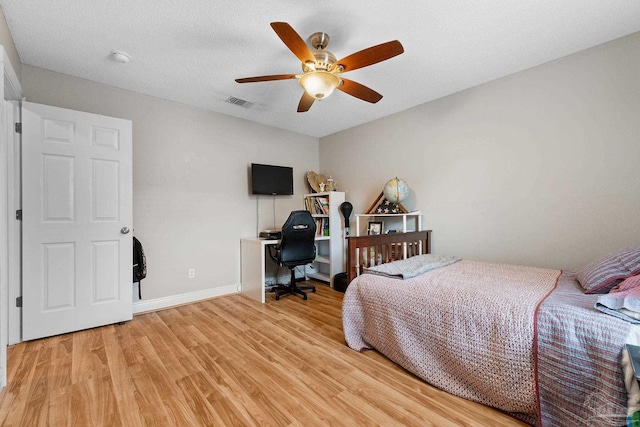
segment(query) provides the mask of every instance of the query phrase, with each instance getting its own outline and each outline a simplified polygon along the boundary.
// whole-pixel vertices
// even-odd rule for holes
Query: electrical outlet
[[[188,278],[191,279],[195,278],[195,270],[194,268],[190,268],[188,271]]]

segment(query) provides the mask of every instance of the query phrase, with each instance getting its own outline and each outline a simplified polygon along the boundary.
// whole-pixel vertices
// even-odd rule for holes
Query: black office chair
[[[302,295],[304,300],[307,300],[307,295],[304,291],[316,292],[315,286],[296,286],[295,270],[296,266],[305,265],[315,260],[316,252],[315,243],[316,225],[314,219],[308,211],[304,210],[292,211],[283,226],[281,232],[281,243],[277,246],[268,246],[270,256],[277,265],[288,267],[291,272],[291,281],[289,285],[278,285],[271,289],[276,295],[275,299],[279,300],[280,296],[287,294],[297,294]]]

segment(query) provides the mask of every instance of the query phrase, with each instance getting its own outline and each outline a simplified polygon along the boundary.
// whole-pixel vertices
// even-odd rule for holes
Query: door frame
[[[13,136],[14,124],[8,120],[13,120],[13,114],[9,115],[9,110],[13,113],[13,107],[9,108],[8,100],[21,101],[23,94],[21,85],[4,47],[0,44],[0,62],[4,83],[0,88],[0,164],[7,174],[0,174],[0,234],[4,239],[0,240],[8,243],[0,245],[0,390],[6,385],[7,377],[7,347],[9,340],[9,329],[15,326],[9,315],[11,305],[9,299],[9,290],[20,292],[21,284],[18,279],[17,283],[12,272],[20,269],[20,259],[15,257],[9,242],[9,236],[15,236],[21,229],[19,222],[15,218],[15,195],[20,192],[20,184],[10,175],[9,170],[14,171],[16,161],[13,143]],[[18,316],[18,329],[20,320]]]
[[[7,238],[8,252],[8,281],[7,310],[8,316],[7,331],[7,345],[12,345],[22,341],[21,328],[21,309],[14,303],[22,294],[22,222],[16,219],[15,214],[21,207],[21,135],[15,131],[13,124],[21,122],[21,101],[5,100],[7,131],[8,159],[7,176],[7,202],[8,234]]]

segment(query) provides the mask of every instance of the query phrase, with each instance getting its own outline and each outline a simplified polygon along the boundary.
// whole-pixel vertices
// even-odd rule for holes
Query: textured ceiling
[[[29,65],[313,136],[322,137],[590,47],[640,30],[640,0],[484,0],[390,1],[365,0],[306,2],[289,0],[237,1],[187,0],[178,1],[158,0],[0,0],[6,18],[22,62]],[[379,92],[385,97],[376,104],[369,104],[338,91],[325,100],[315,103],[308,113],[295,113],[302,90],[295,80],[239,84],[233,79],[243,77],[301,72],[300,63],[268,25],[274,21],[288,22],[305,40],[314,32],[323,31],[331,37],[328,49],[340,58],[373,45],[396,39],[404,45],[405,53],[394,58],[344,75]],[[132,56],[129,64],[119,64],[108,56],[112,50],[121,50]],[[248,109],[224,102],[230,95],[255,104]]]

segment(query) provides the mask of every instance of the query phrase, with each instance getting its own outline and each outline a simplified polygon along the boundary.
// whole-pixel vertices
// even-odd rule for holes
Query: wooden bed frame
[[[430,253],[431,234],[431,230],[420,231],[379,235],[372,235],[353,237],[347,237],[348,247],[347,270],[349,283],[362,272],[365,267],[383,264],[391,261],[408,258],[417,255]]]

